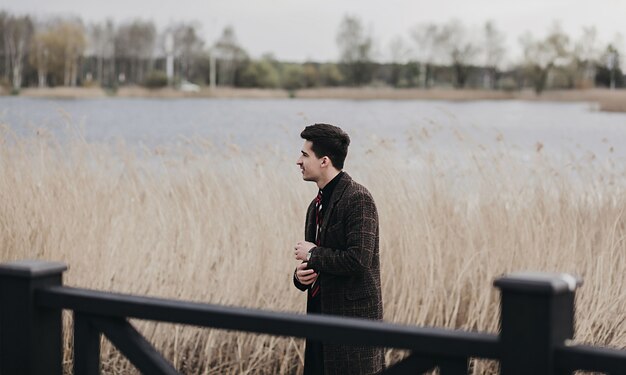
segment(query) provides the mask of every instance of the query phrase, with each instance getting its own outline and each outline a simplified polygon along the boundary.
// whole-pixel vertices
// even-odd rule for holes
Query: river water
[[[217,145],[235,145],[242,149],[269,147],[297,156],[301,145],[299,133],[306,125],[318,122],[337,124],[351,134],[353,153],[382,147],[402,151],[409,157],[413,152],[428,152],[439,155],[460,155],[469,150],[507,149],[524,160],[539,152],[558,158],[591,158],[601,162],[608,160],[621,163],[626,159],[626,114],[598,112],[590,103],[528,102],[522,101],[483,101],[465,102],[431,101],[264,99],[140,99],[118,98],[67,100],[0,97],[0,121],[22,136],[44,129],[62,138],[66,136],[68,127],[81,128],[86,139],[95,142],[112,142],[123,140],[126,144],[147,147],[175,145],[196,138],[206,139]]]

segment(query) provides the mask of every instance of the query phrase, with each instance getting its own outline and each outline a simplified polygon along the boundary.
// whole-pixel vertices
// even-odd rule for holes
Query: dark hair
[[[341,128],[328,124],[315,124],[306,127],[300,134],[302,138],[312,143],[312,150],[318,158],[326,156],[331,160],[333,166],[339,170],[343,169],[344,162],[347,155],[350,138]]]

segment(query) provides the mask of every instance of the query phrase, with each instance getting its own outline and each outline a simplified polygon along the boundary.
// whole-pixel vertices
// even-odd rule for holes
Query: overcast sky
[[[16,13],[25,13],[41,16],[74,14],[89,22],[110,18],[121,21],[137,18],[154,20],[159,28],[178,21],[198,21],[202,26],[202,34],[207,41],[214,41],[225,26],[232,25],[243,48],[254,58],[271,51],[280,60],[302,61],[306,60],[323,61],[337,60],[338,54],[335,38],[342,17],[347,14],[359,17],[374,36],[379,60],[388,59],[390,41],[399,35],[410,42],[409,33],[416,24],[428,22],[443,23],[455,18],[470,26],[478,27],[488,20],[494,20],[497,27],[506,34],[508,56],[520,55],[518,37],[528,30],[537,36],[544,35],[555,20],[574,38],[578,37],[583,26],[596,26],[603,44],[614,39],[616,33],[626,37],[626,0],[598,0],[594,1],[564,0],[441,0],[437,1],[407,0],[208,0],[201,1],[183,0],[170,1],[136,0],[0,0],[0,8]]]

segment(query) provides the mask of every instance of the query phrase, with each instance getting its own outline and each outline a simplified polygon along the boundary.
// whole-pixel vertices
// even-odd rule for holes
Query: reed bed
[[[16,136],[7,125],[0,130],[0,260],[5,261],[28,258],[60,260],[70,265],[64,283],[79,287],[281,311],[305,313],[305,297],[290,284],[295,263],[290,249],[303,235],[304,210],[317,191],[312,184],[304,183],[295,164],[296,155],[284,155],[272,150],[241,151],[236,147],[216,147],[207,140],[187,140],[180,145],[147,150],[124,145],[86,142],[79,134],[60,141],[43,131],[27,136]],[[471,151],[461,162],[425,152],[412,152],[410,161],[379,141],[365,152],[349,156],[345,170],[371,190],[380,214],[382,279],[386,321],[423,326],[433,326],[492,332],[497,332],[499,294],[492,286],[493,279],[507,272],[525,270],[568,272],[585,278],[577,297],[576,341],[620,348],[626,347],[626,280],[625,175],[623,165],[595,160],[552,161],[537,149],[532,158],[523,160],[509,153],[506,144],[499,149]],[[205,374],[211,371],[226,374],[296,374],[302,372],[303,340],[144,322],[132,322],[185,374]],[[105,373],[134,373],[132,366],[107,342],[101,353]],[[69,370],[71,361],[71,340],[68,328],[65,332],[65,363]],[[494,372],[494,364],[477,362],[474,374]],[[388,364],[405,355],[401,351],[387,350]]]

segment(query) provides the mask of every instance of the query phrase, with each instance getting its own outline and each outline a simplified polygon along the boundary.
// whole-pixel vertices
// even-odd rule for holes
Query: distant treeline
[[[529,33],[520,38],[521,56],[517,62],[504,64],[508,52],[503,33],[490,21],[479,27],[468,27],[456,19],[442,24],[421,24],[414,27],[406,37],[399,36],[390,43],[387,62],[379,62],[380,51],[374,51],[374,37],[367,32],[359,18],[345,15],[338,28],[336,39],[339,55],[338,62],[324,63],[314,62],[296,63],[279,61],[270,54],[254,60],[238,42],[233,27],[226,27],[216,41],[207,43],[201,36],[199,23],[182,22],[158,31],[153,21],[136,20],[118,24],[108,21],[86,25],[80,18],[53,18],[37,20],[27,15],[16,15],[0,11],[0,84],[17,92],[23,87],[80,86],[99,86],[114,89],[122,85],[142,85],[153,88],[190,82],[200,85],[295,89],[318,87],[375,85],[408,88],[446,87],[515,90],[532,87],[539,93],[550,88],[568,89],[596,87],[625,87],[625,81],[620,62],[623,52],[619,38],[610,43],[599,42],[595,27],[584,28],[577,39],[570,38],[556,23],[543,37],[536,37]]]

